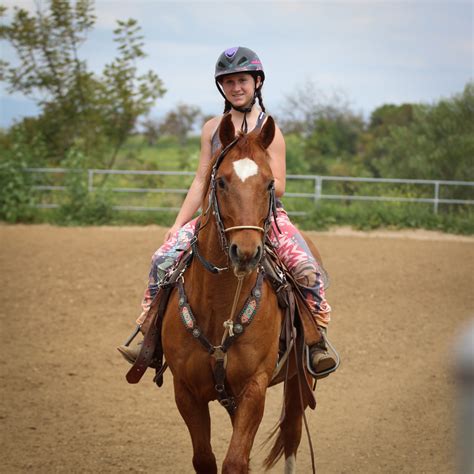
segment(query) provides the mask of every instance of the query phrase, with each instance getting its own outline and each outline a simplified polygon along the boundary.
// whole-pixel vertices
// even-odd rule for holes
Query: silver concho
[[[255,297],[258,298],[261,296],[261,291],[259,289],[255,289],[254,294]]]
[[[235,325],[234,323],[233,329],[234,333],[239,334],[243,332],[243,326],[241,324],[237,323]]]
[[[194,328],[192,332],[193,337],[198,338],[201,334],[201,332],[199,328]]]

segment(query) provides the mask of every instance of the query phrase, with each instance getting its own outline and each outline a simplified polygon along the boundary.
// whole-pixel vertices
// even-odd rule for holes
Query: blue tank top
[[[213,156],[220,147],[221,149],[221,144],[218,131],[219,131],[220,124],[215,131],[211,139],[211,153]],[[266,114],[262,111],[258,116],[254,130],[261,128],[266,116]]]

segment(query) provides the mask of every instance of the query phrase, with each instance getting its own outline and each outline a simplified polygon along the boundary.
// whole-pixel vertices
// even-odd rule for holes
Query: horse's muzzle
[[[236,243],[232,243],[229,248],[229,256],[235,272],[241,274],[247,274],[253,271],[261,260],[263,250],[261,242],[256,246],[241,246]]]

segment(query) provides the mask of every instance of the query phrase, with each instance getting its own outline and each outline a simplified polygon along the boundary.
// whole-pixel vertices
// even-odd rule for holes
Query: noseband
[[[208,214],[211,208],[215,219],[220,241],[221,247],[227,256],[229,255],[229,247],[226,233],[233,231],[246,230],[256,230],[262,232],[263,236],[263,241],[265,243],[270,226],[272,214],[276,225],[276,205],[274,184],[270,190],[270,195],[268,211],[264,223],[264,227],[250,225],[234,226],[226,229],[223,223],[217,197],[216,175],[219,168],[228,152],[234,147],[241,137],[237,135],[227,146],[222,149],[214,164],[212,169],[210,182],[209,201],[208,207],[202,216]],[[205,267],[214,273],[224,270],[215,266],[204,260],[197,250],[197,234],[208,222],[207,220],[205,225],[197,227],[195,236],[193,240],[193,250]]]

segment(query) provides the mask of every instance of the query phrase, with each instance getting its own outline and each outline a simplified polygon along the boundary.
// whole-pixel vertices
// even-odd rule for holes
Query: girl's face
[[[235,107],[245,107],[250,104],[254,96],[255,88],[261,84],[261,77],[257,75],[256,84],[251,74],[247,73],[237,73],[224,76],[221,83],[225,95],[228,101]]]

